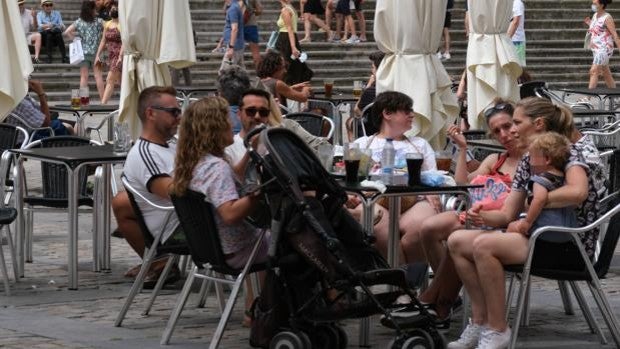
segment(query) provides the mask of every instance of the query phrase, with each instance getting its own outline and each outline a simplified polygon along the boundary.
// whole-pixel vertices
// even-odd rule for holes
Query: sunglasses
[[[500,112],[505,112],[509,114],[512,114],[514,110],[512,104],[503,102],[492,106],[490,106],[484,110],[484,117],[487,119]]]
[[[51,7],[54,5],[52,4],[44,4],[41,6],[46,7]]]
[[[257,112],[262,118],[267,117],[269,116],[270,112],[270,110],[266,108],[262,108],[248,107],[250,108],[245,108],[244,111],[245,112],[247,116],[255,116]]]
[[[155,106],[151,106],[152,110],[153,109],[164,111],[170,114],[176,118],[177,118],[182,114],[182,110],[180,108],[176,107],[169,107]]]

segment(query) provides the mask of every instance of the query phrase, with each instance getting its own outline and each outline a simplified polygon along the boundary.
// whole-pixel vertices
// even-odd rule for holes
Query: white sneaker
[[[460,336],[458,340],[448,343],[447,349],[471,349],[475,348],[479,341],[483,330],[483,327],[484,326],[472,323],[470,318],[469,323],[465,329]]]
[[[442,58],[443,57],[441,52],[437,52],[436,55],[437,58],[441,60]]]
[[[451,55],[449,52],[442,55],[443,60],[447,60],[451,59]]]
[[[476,349],[503,349],[508,348],[510,342],[511,336],[511,330],[509,327],[503,332],[501,332],[489,329],[484,330],[480,336],[480,340]]]
[[[352,35],[350,38],[345,41],[348,44],[356,44],[360,42],[359,38],[355,35]]]

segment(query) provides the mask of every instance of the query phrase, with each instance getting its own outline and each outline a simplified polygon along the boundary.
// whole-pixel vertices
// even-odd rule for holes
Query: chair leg
[[[243,285],[246,273],[242,272],[236,279],[234,286],[230,294],[225,306],[224,310],[212,339],[208,349],[217,349],[220,341],[229,319],[232,312],[236,303],[236,299]]]
[[[578,285],[575,281],[569,281],[568,283],[573,291],[574,295],[588,325],[590,327],[591,333],[597,334],[602,344],[607,344],[607,341],[599,326],[594,317],[589,306],[586,301],[581,290]]]
[[[574,315],[574,309],[571,301],[570,294],[568,291],[567,285],[565,281],[558,280],[558,285],[559,289],[566,315]]]
[[[187,277],[185,284],[175,306],[162,335],[160,342],[161,345],[168,345],[177,322],[185,305],[190,294],[192,285],[194,281],[195,275],[199,272],[198,267],[194,266],[191,271]]]
[[[513,273],[509,276],[510,281],[506,299],[505,310],[505,318],[507,322],[509,317],[509,316],[512,303],[512,299],[514,295],[515,283],[515,279],[517,276],[517,274]]]
[[[94,185],[93,196],[94,200],[92,218],[92,244],[93,272],[101,272],[101,257],[100,251],[102,247],[100,243],[101,239],[101,235],[100,222],[101,221],[99,212],[102,212],[102,208],[99,200],[100,200],[102,194],[100,181],[101,181],[101,167],[98,167],[96,171]]]
[[[141,268],[123,305],[115,321],[114,327],[120,327],[125,316],[135,297],[141,289],[143,284],[144,279],[151,265],[156,252],[156,248],[150,248],[147,253]]]
[[[173,265],[177,263],[179,256],[177,255],[172,255],[168,260],[158,279],[158,280],[148,300],[146,308],[142,314],[142,315],[146,316],[148,315],[153,304],[156,298],[161,290],[170,271]]]
[[[529,283],[525,285],[526,289],[524,304],[524,311],[523,315],[521,319],[521,326],[525,326],[525,327],[529,326],[530,310],[530,304],[531,284]]]
[[[8,244],[11,255],[12,264],[15,282],[17,283],[19,280],[19,275],[17,259],[15,247],[10,229],[10,225],[6,225],[6,228]]]
[[[616,344],[616,346],[620,348],[620,327],[611,307],[608,302],[606,297],[597,278],[592,280],[592,282],[588,284],[594,298],[605,321]]]
[[[8,271],[6,265],[2,246],[0,244],[0,267],[2,271],[3,275],[3,279],[5,290],[5,292],[6,296],[10,296],[10,288]],[[0,226],[0,239],[2,236],[1,231],[2,233],[3,228],[4,227]]]
[[[216,295],[218,302],[219,306],[220,314],[223,314],[225,307],[225,298],[223,289],[223,285],[220,283],[216,283],[215,286],[216,291]],[[215,273],[215,276],[222,278],[223,278],[223,274]]]
[[[518,294],[516,313],[513,322],[513,326],[511,335],[511,339],[509,349],[515,348],[518,335],[519,328],[521,324],[521,321],[524,316],[524,309],[526,305],[526,299],[528,296],[529,290],[530,276],[530,272],[529,268],[525,268],[523,272],[522,277],[520,282],[519,295]]]
[[[25,262],[29,263],[33,263],[33,212],[30,206],[26,213],[26,225],[25,252]]]
[[[204,279],[201,284],[197,306],[199,308],[204,308],[206,303],[207,297],[210,292],[214,282],[211,280]]]

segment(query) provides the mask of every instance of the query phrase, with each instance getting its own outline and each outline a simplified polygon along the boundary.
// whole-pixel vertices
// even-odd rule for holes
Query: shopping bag
[[[278,39],[279,33],[279,31],[272,31],[270,35],[270,37],[266,45],[268,51],[269,50],[275,50],[275,47]]]
[[[70,64],[76,64],[76,65],[80,63],[84,60],[84,55],[81,40],[77,38],[69,45],[70,57]]]

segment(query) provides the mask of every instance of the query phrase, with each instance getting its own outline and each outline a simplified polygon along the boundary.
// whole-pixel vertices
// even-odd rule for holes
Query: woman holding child
[[[527,153],[520,162],[513,180],[512,189],[501,210],[486,211],[475,205],[468,211],[468,217],[478,226],[507,227],[508,232],[502,233],[496,230],[457,230],[448,239],[448,247],[458,273],[470,297],[472,309],[472,318],[458,340],[448,344],[448,348],[469,348],[477,345],[481,348],[507,348],[511,334],[505,318],[505,292],[504,265],[525,263],[528,249],[528,235],[530,222],[518,219],[530,190],[528,184],[533,175],[538,173],[538,165]],[[554,105],[548,100],[532,96],[517,103],[513,116],[513,130],[522,144],[529,145],[539,135],[551,131],[557,132],[571,141],[570,155],[562,170],[565,183],[562,187],[548,192],[546,207],[576,207],[577,224],[581,226],[591,223],[597,218],[599,194],[603,185],[598,153],[587,138],[580,138],[574,127],[571,112],[566,108]],[[570,263],[573,259],[566,255],[566,251],[573,251],[567,243],[540,241],[536,244],[545,251],[545,256],[534,256],[544,264]],[[582,235],[582,241],[587,253],[593,255],[598,231],[590,231]]]

